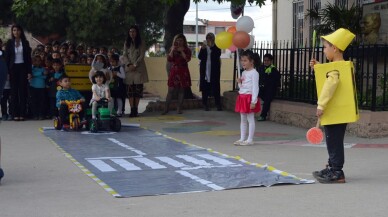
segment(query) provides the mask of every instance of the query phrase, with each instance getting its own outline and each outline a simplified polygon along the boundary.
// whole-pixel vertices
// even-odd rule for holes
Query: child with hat
[[[333,118],[329,121],[321,122],[324,126],[328,155],[329,155],[328,164],[325,169],[313,172],[313,176],[321,183],[345,183],[345,176],[342,169],[344,164],[344,139],[347,123],[354,121],[338,120],[340,118]],[[345,72],[340,70],[344,67],[339,67],[336,69],[324,72],[323,80],[317,81],[317,89],[318,87],[318,82],[323,82],[322,88],[317,92],[320,92],[318,98],[316,114],[317,118],[330,117],[339,117],[335,115],[341,110],[341,106],[335,103],[335,98],[345,93],[338,84],[350,83],[353,82],[344,80],[344,76],[340,75],[342,71],[343,75]],[[325,36],[321,36],[323,43],[324,50],[323,51],[330,63],[321,64],[313,58],[310,62],[310,67],[315,67],[315,73],[317,76],[317,68],[325,68],[324,65],[330,65],[342,66],[348,64],[350,69],[352,63],[348,61],[344,61],[343,52],[356,36],[347,29],[341,28],[330,34]],[[358,118],[358,111],[352,112],[357,114],[357,120]],[[357,103],[355,102],[356,111],[357,109]]]

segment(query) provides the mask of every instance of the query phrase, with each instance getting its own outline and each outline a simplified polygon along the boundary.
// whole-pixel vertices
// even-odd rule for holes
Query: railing
[[[252,50],[262,58],[266,53],[271,53],[274,57],[274,63],[279,70],[282,77],[281,87],[275,97],[278,99],[316,104],[317,99],[314,74],[309,65],[312,53],[312,48],[297,48],[287,42],[283,42],[275,44],[268,42],[256,43]],[[362,45],[360,46],[350,46],[345,52],[344,56],[346,60],[350,60],[354,62],[358,100],[359,107],[366,110],[377,111],[381,111],[388,110],[388,74],[387,70],[388,58],[388,45]],[[321,62],[326,62],[322,47],[317,47],[315,53],[316,59]]]

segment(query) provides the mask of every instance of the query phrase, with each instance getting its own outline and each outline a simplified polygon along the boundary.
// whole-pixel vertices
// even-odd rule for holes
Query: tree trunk
[[[191,0],[181,0],[174,3],[176,4],[166,6],[164,18],[164,27],[165,31],[164,38],[164,46],[167,54],[172,44],[173,39],[176,34],[182,33],[183,35],[183,27],[184,17],[187,12],[189,9]],[[188,99],[194,98],[192,93],[191,88],[187,88],[187,90],[185,90],[185,98]],[[169,74],[170,65],[167,61],[166,66],[167,74]]]

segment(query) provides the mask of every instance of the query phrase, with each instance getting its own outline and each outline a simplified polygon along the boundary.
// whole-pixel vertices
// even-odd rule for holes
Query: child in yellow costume
[[[325,169],[313,172],[313,176],[321,183],[345,183],[345,176],[342,169],[344,164],[344,139],[347,123],[358,121],[358,112],[354,81],[353,68],[353,64],[348,61],[344,61],[343,52],[356,36],[347,29],[340,28],[331,34],[325,36],[321,36],[323,43],[325,57],[331,62],[323,64],[321,64],[313,58],[310,62],[310,66],[314,68],[316,78],[318,97],[318,103],[316,116],[321,119],[321,124],[324,125],[327,148],[329,157],[328,164]]]

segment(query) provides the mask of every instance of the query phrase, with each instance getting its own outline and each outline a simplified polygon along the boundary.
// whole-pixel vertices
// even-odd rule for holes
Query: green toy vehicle
[[[97,133],[99,131],[110,131],[119,132],[121,129],[121,122],[119,118],[110,115],[110,112],[107,105],[108,105],[108,100],[104,98],[98,102],[98,107],[96,117],[94,120],[92,117],[92,110],[91,108],[87,109],[86,114],[87,125],[86,125],[88,130],[93,133]]]

